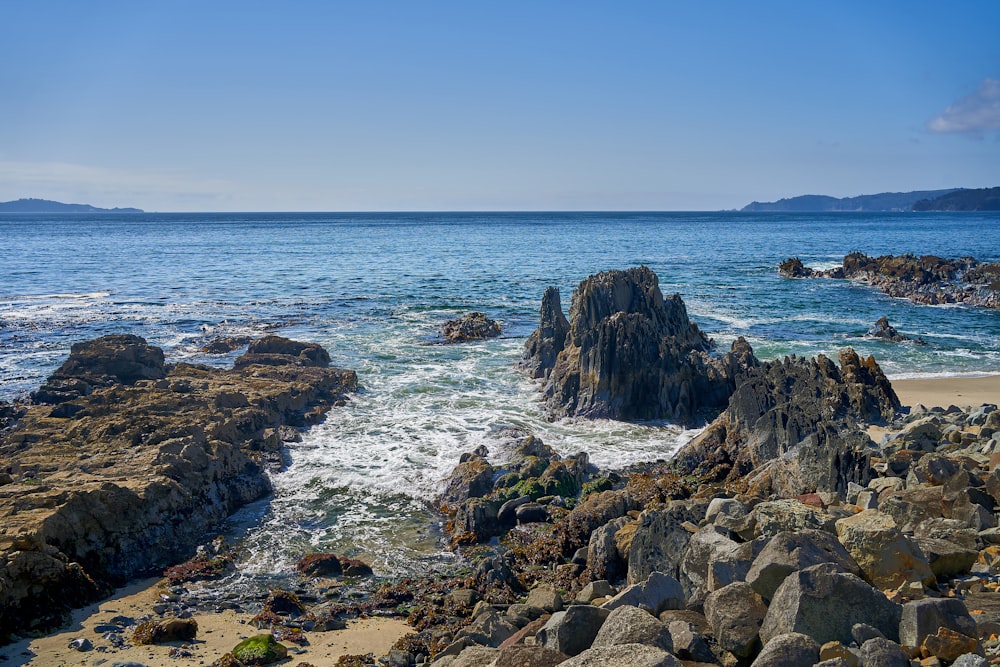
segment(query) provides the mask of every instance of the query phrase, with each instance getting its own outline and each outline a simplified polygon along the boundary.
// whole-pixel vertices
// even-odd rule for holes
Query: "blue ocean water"
[[[34,388],[63,361],[72,343],[112,332],[133,332],[164,348],[168,358],[224,366],[236,355],[208,356],[198,349],[215,336],[273,332],[326,345],[336,365],[356,369],[364,390],[291,449],[291,467],[275,476],[276,496],[238,518],[254,548],[242,571],[249,577],[285,572],[305,549],[328,548],[369,559],[381,573],[402,574],[445,559],[426,504],[462,453],[484,443],[499,458],[499,432],[511,425],[531,429],[564,454],[586,449],[597,464],[609,466],[669,456],[690,434],[669,426],[569,420],[551,423],[542,415],[535,386],[513,369],[525,338],[537,324],[539,301],[546,286],[559,286],[566,311],[574,285],[595,271],[646,264],[658,273],[664,293],[680,292],[692,318],[725,349],[736,336],[745,335],[759,356],[834,354],[845,345],[875,356],[891,377],[1000,373],[1000,312],[958,307],[930,307],[888,297],[871,288],[842,281],[781,279],[775,268],[784,257],[800,256],[808,267],[830,267],[855,249],[870,255],[910,253],[1000,261],[1000,214],[748,214],[728,213],[160,214],[0,215],[0,399],[18,398]],[[436,345],[442,322],[470,310],[482,310],[505,325],[502,339],[459,346]],[[868,341],[861,336],[883,314],[902,332],[925,339],[926,347]]]

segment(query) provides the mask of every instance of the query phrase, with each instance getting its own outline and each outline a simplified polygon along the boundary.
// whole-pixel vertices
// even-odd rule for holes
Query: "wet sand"
[[[960,407],[977,406],[986,403],[1000,405],[1000,375],[983,377],[971,377],[914,379],[894,380],[890,382],[903,405],[911,407],[918,404],[928,407],[946,407],[953,405]]]
[[[251,615],[232,611],[196,613],[193,617],[198,623],[197,638],[190,642],[170,642],[165,644],[115,649],[93,628],[119,614],[136,618],[151,613],[151,606],[159,601],[161,590],[157,579],[146,579],[119,590],[114,597],[74,612],[71,625],[63,630],[38,639],[26,640],[0,648],[0,656],[7,656],[0,663],[3,667],[26,665],[34,667],[74,666],[107,667],[117,662],[134,662],[151,667],[199,667],[209,665],[247,637],[264,633],[250,624]],[[397,639],[413,631],[404,621],[396,619],[373,618],[350,620],[345,630],[306,633],[311,645],[300,647],[286,642],[290,658],[281,664],[295,665],[303,661],[319,667],[333,667],[341,655],[374,653],[377,657],[386,654]],[[78,638],[88,638],[95,648],[82,652],[69,647],[70,642]],[[171,650],[189,651],[192,655],[184,657],[170,657]]]

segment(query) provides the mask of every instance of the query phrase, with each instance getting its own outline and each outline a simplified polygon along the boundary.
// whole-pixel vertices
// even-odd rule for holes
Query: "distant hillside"
[[[867,212],[882,211],[910,211],[918,201],[938,198],[959,191],[959,189],[948,189],[931,191],[918,191],[903,193],[884,193],[844,198],[838,198],[821,195],[806,195],[783,199],[773,202],[753,202],[740,210],[747,212],[804,212],[857,211]]]
[[[120,208],[104,209],[85,204],[69,204],[43,199],[24,198],[14,201],[0,202],[0,212],[37,213],[64,213],[97,212],[143,213],[142,209],[132,208]]]
[[[978,189],[965,189],[949,193],[939,197],[920,200],[913,205],[913,211],[1000,211],[1000,187]]]

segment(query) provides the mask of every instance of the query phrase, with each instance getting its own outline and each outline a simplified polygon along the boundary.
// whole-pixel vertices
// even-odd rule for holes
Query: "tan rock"
[[[921,650],[922,654],[939,658],[943,661],[949,663],[954,661],[960,656],[967,653],[975,653],[981,650],[978,640],[945,627],[940,627],[936,634],[927,636],[922,643]]]
[[[853,516],[837,520],[836,527],[838,538],[859,565],[865,579],[874,586],[881,589],[897,589],[908,582],[922,582],[930,585],[936,580],[927,561],[911,541],[902,534],[891,517],[876,510],[866,510]]]
[[[843,659],[848,665],[848,667],[859,667],[859,658],[839,641],[828,641],[820,647],[820,661],[829,660],[839,658]]]

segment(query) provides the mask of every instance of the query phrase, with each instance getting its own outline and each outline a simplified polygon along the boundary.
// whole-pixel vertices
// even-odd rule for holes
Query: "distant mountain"
[[[918,191],[903,193],[884,193],[843,198],[820,195],[806,195],[783,199],[773,202],[753,202],[740,210],[746,212],[807,212],[858,211],[865,212],[888,211],[910,211],[919,200],[929,200],[960,191],[960,188],[930,191]]]
[[[914,203],[913,211],[1000,211],[1000,187],[993,188],[971,189],[965,189],[953,192],[934,198],[923,199]]]
[[[64,213],[97,212],[143,213],[143,210],[136,208],[120,208],[104,209],[85,204],[68,204],[49,200],[29,198],[23,198],[15,201],[0,202],[0,212],[37,213]]]

